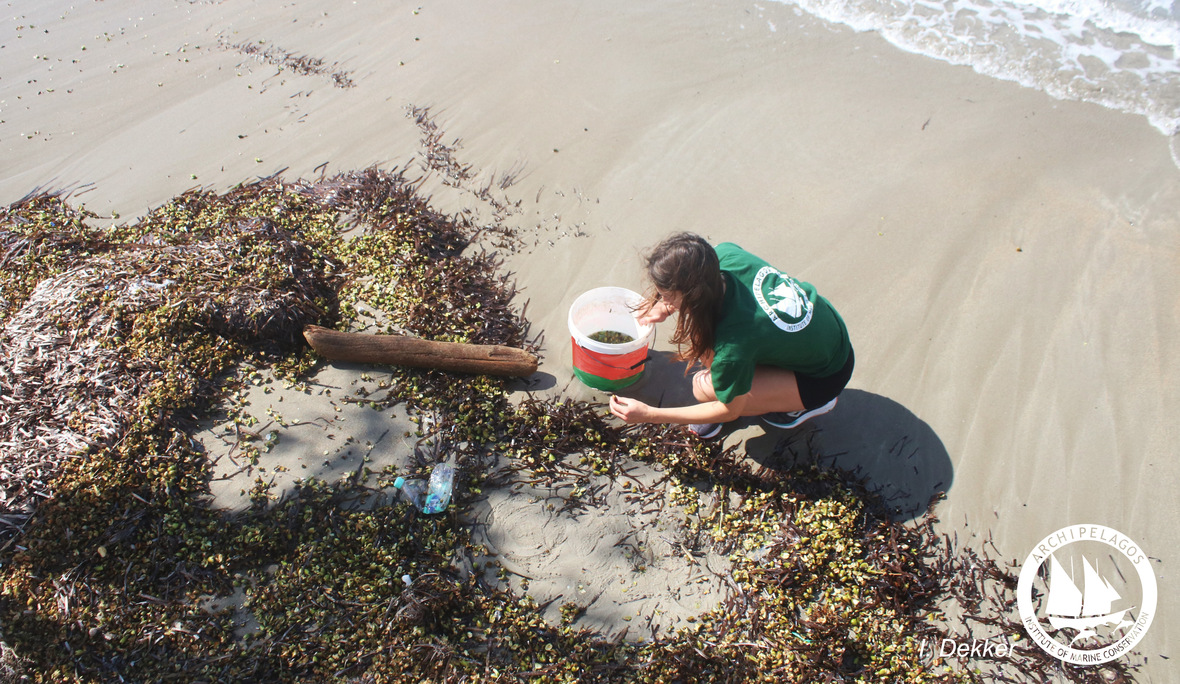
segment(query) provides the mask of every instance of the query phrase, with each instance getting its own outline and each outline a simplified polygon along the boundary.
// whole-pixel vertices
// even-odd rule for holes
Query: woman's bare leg
[[[774,412],[784,412],[799,411],[804,409],[803,403],[800,397],[794,371],[768,366],[757,366],[751,388],[743,412],[743,416],[754,416]],[[716,397],[712,384],[710,370],[701,370],[693,376],[693,387],[694,397],[699,401],[715,401]]]

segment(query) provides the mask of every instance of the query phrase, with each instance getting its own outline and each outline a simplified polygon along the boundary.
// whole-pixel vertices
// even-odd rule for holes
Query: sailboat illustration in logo
[[[1114,625],[1111,631],[1134,624],[1133,620],[1126,618],[1130,608],[1111,611],[1111,605],[1122,597],[1104,577],[1100,575],[1087,558],[1082,558],[1084,566],[1084,587],[1080,590],[1073,580],[1065,571],[1054,555],[1049,555],[1051,560],[1048,595],[1045,607],[1045,615],[1054,629],[1072,628],[1078,630],[1078,634],[1072,638],[1071,643],[1097,635],[1096,628],[1103,625]]]
[[[772,308],[785,314],[792,319],[797,319],[801,317],[803,313],[805,301],[796,290],[785,283],[782,283],[769,294],[780,299]]]
[[[1157,612],[1158,590],[1152,567],[1153,559],[1135,542],[1117,530],[1098,524],[1076,524],[1061,528],[1044,537],[1030,552],[1022,565],[1016,591],[1016,600],[1022,625],[1035,644],[1051,656],[1071,665],[1090,666],[1112,661],[1128,654],[1143,637]]]

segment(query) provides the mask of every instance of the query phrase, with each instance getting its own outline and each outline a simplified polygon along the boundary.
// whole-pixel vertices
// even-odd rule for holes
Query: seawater
[[[1057,99],[1085,101],[1144,116],[1165,135],[1173,136],[1180,127],[1180,0],[774,0],[797,7],[826,21],[842,24],[859,31],[875,31],[901,49],[973,68],[980,73],[1044,91]]]

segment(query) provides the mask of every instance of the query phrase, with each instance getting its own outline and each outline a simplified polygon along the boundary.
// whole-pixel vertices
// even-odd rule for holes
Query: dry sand
[[[7,204],[34,190],[69,189],[92,210],[129,218],[195,185],[219,189],[285,169],[289,177],[406,163],[417,150],[419,131],[405,116],[406,105],[428,106],[483,182],[515,175],[507,196],[522,203],[512,218],[531,245],[510,259],[534,325],[548,340],[538,390],[590,397],[571,380],[565,315],[572,298],[599,284],[641,288],[638,253],[670,230],[689,230],[738,243],[817,286],[845,316],[857,351],[857,372],[838,409],[812,423],[817,443],[897,498],[903,516],[944,488],[943,527],[965,542],[991,536],[1004,558],[1022,559],[1042,536],[1073,522],[1104,524],[1134,538],[1151,557],[1160,588],[1158,613],[1139,650],[1149,658],[1143,681],[1173,681],[1180,616],[1171,566],[1180,562],[1180,513],[1177,502],[1180,322],[1180,177],[1166,141],[1141,118],[1065,101],[894,49],[876,37],[825,27],[780,4],[748,2],[456,2],[193,0],[41,1],[4,3],[0,44],[0,202]],[[322,58],[329,74],[298,75],[240,52],[247,43]],[[652,400],[684,396],[680,373],[661,358],[635,393]],[[780,433],[749,424],[726,437],[744,441],[754,460],[770,460]],[[469,192],[442,187],[434,178],[441,209],[485,211]],[[582,535],[612,533],[608,522],[585,520]],[[355,87],[334,87],[331,71],[346,73]],[[570,533],[537,522],[553,539]]]

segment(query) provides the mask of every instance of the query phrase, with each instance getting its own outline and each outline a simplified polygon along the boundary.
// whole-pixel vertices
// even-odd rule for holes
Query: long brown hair
[[[700,236],[682,231],[670,236],[655,246],[646,258],[647,273],[654,286],[667,291],[679,292],[682,296],[675,330],[669,342],[678,346],[678,359],[690,361],[702,359],[712,351],[724,293],[724,283],[715,249]],[[650,310],[659,299],[658,292],[653,289],[649,295],[645,310]]]

